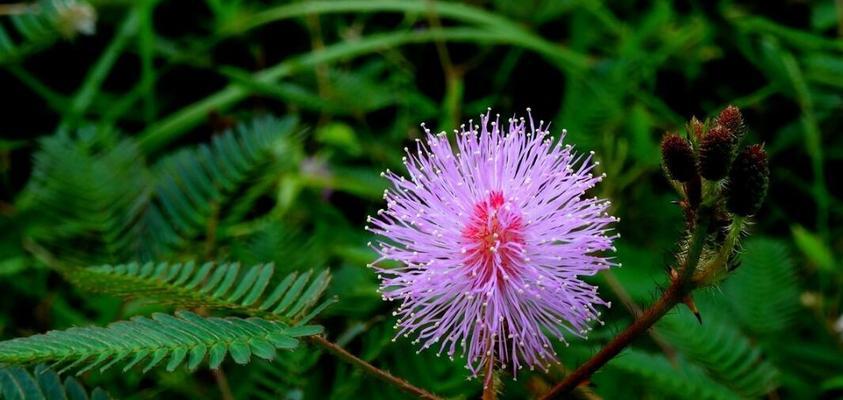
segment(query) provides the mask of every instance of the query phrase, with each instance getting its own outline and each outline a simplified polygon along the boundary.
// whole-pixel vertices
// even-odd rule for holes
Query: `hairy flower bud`
[[[731,133],[735,138],[738,143],[746,131],[745,127],[743,117],[740,111],[737,107],[731,105],[722,110],[717,119],[717,124],[723,127]]]
[[[740,216],[748,216],[758,211],[766,195],[769,181],[769,171],[767,154],[761,145],[756,144],[745,148],[736,158],[731,168],[727,192],[727,207],[730,212]]]
[[[688,141],[674,133],[670,133],[664,136],[661,146],[662,158],[666,168],[672,179],[683,182],[689,181],[696,175],[694,154]]]
[[[692,117],[688,125],[688,129],[698,143],[701,140],[705,133],[705,124],[695,117]]]
[[[733,156],[735,138],[725,127],[718,125],[711,129],[701,141],[699,150],[700,164],[700,173],[706,180],[715,181],[725,178],[728,173]]]

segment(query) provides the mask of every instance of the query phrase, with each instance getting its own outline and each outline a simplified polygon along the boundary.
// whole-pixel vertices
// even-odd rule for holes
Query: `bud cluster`
[[[740,109],[734,106],[729,106],[720,112],[717,118],[703,122],[693,117],[689,122],[685,136],[670,132],[664,136],[661,146],[663,164],[667,174],[677,185],[685,198],[680,204],[683,208],[689,231],[694,230],[696,226],[705,227],[707,237],[693,280],[698,285],[712,284],[720,280],[726,272],[735,266],[737,244],[744,226],[745,218],[755,214],[760,208],[766,195],[769,182],[769,171],[767,155],[762,145],[754,144],[741,149],[741,142],[747,131]]]
[[[704,191],[702,201],[718,202],[717,197],[725,196],[729,211],[736,215],[747,216],[756,213],[766,195],[769,173],[766,153],[761,145],[753,145],[740,152],[738,150],[746,129],[741,111],[735,106],[728,106],[712,121],[701,122],[694,117],[689,123],[685,137],[675,133],[669,133],[664,136],[661,146],[663,164],[670,178],[681,183],[689,204],[695,208],[700,202],[692,198],[699,189],[701,178],[709,189]],[[723,186],[719,184],[728,177]]]

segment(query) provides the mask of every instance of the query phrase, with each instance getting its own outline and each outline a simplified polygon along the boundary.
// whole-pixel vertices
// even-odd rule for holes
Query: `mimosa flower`
[[[603,252],[613,250],[610,224],[618,220],[606,213],[610,202],[586,195],[604,176],[593,176],[592,154],[580,155],[550,135],[547,124],[534,125],[532,118],[511,118],[501,127],[499,116],[492,120],[487,112],[476,126],[471,120],[454,138],[455,146],[444,132],[435,135],[425,128],[426,135],[412,150],[405,148],[406,177],[387,170],[383,175],[393,184],[383,195],[388,206],[371,219],[368,229],[380,237],[374,248],[381,256],[371,265],[379,274],[384,299],[402,302],[396,313],[398,335],[414,335],[422,349],[432,348],[453,358],[461,351],[473,375],[496,364],[515,372],[525,366],[546,368],[557,356],[546,333],[565,342],[565,332],[584,337],[599,315],[598,306],[609,305],[598,296],[596,287],[580,279],[615,265]],[[389,267],[386,260],[397,261],[401,266]]]

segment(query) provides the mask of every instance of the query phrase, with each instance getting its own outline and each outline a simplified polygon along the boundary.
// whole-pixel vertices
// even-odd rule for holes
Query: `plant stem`
[[[213,369],[212,372],[217,383],[221,396],[223,400],[235,400],[226,376],[222,369],[219,369]]]
[[[485,374],[483,390],[482,396],[482,400],[497,400],[497,395],[496,380],[494,374],[494,354],[488,358]]]
[[[63,117],[61,127],[69,127],[82,119],[85,113],[94,100],[107,76],[132,37],[136,34],[139,26],[140,16],[138,9],[132,8],[118,30],[98,60],[90,69],[84,81],[71,101],[69,110]]]
[[[327,64],[373,52],[412,43],[422,43],[437,39],[453,41],[481,41],[485,43],[505,43],[509,38],[473,28],[448,28],[448,29],[417,32],[397,32],[373,35],[351,42],[344,42],[326,47],[323,51],[305,54],[287,59],[271,67],[255,73],[251,77],[257,83],[274,85],[277,81],[298,71],[309,68],[321,63]],[[166,117],[149,127],[139,136],[139,142],[144,151],[148,153],[154,152],[200,123],[210,112],[222,110],[246,98],[253,92],[252,88],[235,82],[230,84],[223,89]]]
[[[617,355],[636,338],[647,330],[679,302],[683,296],[680,281],[675,279],[658,300],[635,320],[635,322],[614,338],[594,356],[567,376],[548,393],[542,399],[548,400],[570,391],[583,382],[590,378],[592,374]]]
[[[337,43],[326,47],[320,52],[313,52],[287,59],[274,66],[253,74],[256,82],[273,85],[279,80],[300,70],[310,70],[314,65],[326,64],[408,44],[435,41],[468,42],[480,44],[510,45],[530,50],[546,58],[561,69],[574,76],[580,76],[593,65],[594,61],[589,56],[548,41],[513,22],[475,7],[445,2],[428,2],[373,0],[347,0],[343,1],[308,1],[275,7],[253,14],[246,20],[232,27],[224,35],[241,34],[250,29],[280,20],[316,14],[348,12],[382,12],[389,11],[411,13],[429,13],[432,6],[439,17],[446,17],[479,26],[470,28],[461,27],[371,35],[355,41]],[[244,99],[254,90],[234,82],[225,88],[158,121],[141,134],[139,142],[146,153],[154,152],[200,123],[212,111],[220,111]]]
[[[411,394],[419,398],[433,400],[441,400],[441,398],[425,390],[415,386],[404,380],[393,375],[386,371],[382,370],[350,353],[341,347],[329,341],[322,336],[312,336],[308,338],[310,342],[322,347],[339,358],[353,365],[358,367],[368,374],[383,381],[394,385],[404,392]]]
[[[710,221],[711,209],[706,205],[702,205],[697,211],[696,223],[691,238],[685,262],[677,276],[671,279],[671,283],[657,301],[640,315],[633,323],[609,342],[596,354],[570,374],[545,395],[541,400],[549,400],[569,392],[590,378],[592,374],[616,356],[636,338],[646,331],[676,305],[681,302],[693,288],[690,284],[691,278],[699,260]]]
[[[607,284],[622,303],[628,310],[634,318],[638,318],[643,314],[643,310],[634,301],[614,274],[609,269],[603,272]],[[664,354],[671,362],[675,362],[675,351],[656,330],[652,330],[647,332],[653,341],[659,346]]]

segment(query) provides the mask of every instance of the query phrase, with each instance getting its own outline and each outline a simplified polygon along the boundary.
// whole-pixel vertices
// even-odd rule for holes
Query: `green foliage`
[[[834,260],[831,251],[827,248],[820,238],[800,226],[793,226],[792,233],[795,244],[816,267],[824,272],[828,272],[834,269]]]
[[[40,151],[34,155],[33,175],[22,203],[23,208],[38,213],[44,224],[32,226],[32,237],[47,244],[55,244],[68,259],[82,260],[91,258],[89,248],[102,249],[102,254],[97,254],[92,258],[119,256],[122,251],[120,244],[123,239],[124,217],[146,191],[150,178],[145,170],[141,152],[131,139],[121,139],[114,133],[88,128],[74,134],[62,133],[44,138],[40,144]]]
[[[685,313],[666,316],[657,325],[660,331],[670,339],[670,343],[678,348],[692,360],[700,365],[718,381],[736,391],[745,397],[757,397],[767,393],[778,385],[779,372],[776,367],[766,360],[761,349],[755,345],[736,327],[732,323],[713,317],[707,318],[701,326],[692,316]]]
[[[274,223],[264,220],[246,240],[233,243],[231,256],[245,264],[253,264],[271,261],[277,265],[282,272],[304,270],[310,268],[324,266],[329,256],[324,250],[333,235],[329,232],[305,232],[300,228],[283,224]]]
[[[56,372],[42,365],[35,367],[34,375],[19,367],[0,367],[0,398],[9,400],[107,400],[111,398],[106,392],[99,388],[95,388],[89,395],[83,386],[72,377],[66,378],[63,384]]]
[[[284,356],[270,362],[257,361],[252,363],[250,370],[245,372],[243,377],[238,378],[238,384],[235,390],[237,398],[262,399],[295,398],[303,397],[307,398],[306,394],[312,385],[317,384],[313,378],[318,372],[313,370],[316,366],[322,353],[310,348],[300,348],[290,352]]]
[[[71,38],[79,33],[91,34],[93,29],[96,16],[95,10],[85,1],[70,0],[39,0],[30,4],[26,3],[14,4],[20,8],[15,14],[9,17],[11,25],[7,28],[0,24],[0,65],[18,61],[30,54],[46,47],[62,37]],[[12,39],[17,35],[19,39]]]
[[[240,263],[226,263],[218,264],[210,262],[199,265],[191,263],[150,263],[143,264],[133,263],[113,266],[107,265],[63,271],[68,280],[90,291],[107,293],[129,298],[134,298],[186,307],[203,307],[231,310],[242,314],[271,318],[298,325],[306,323],[334,301],[328,300],[316,305],[330,282],[330,276],[327,270],[312,278],[312,272],[290,274],[274,284],[272,279],[275,269],[274,264],[262,264],[241,270]]]
[[[735,392],[708,377],[702,369],[681,358],[669,360],[663,356],[633,349],[625,351],[606,366],[637,378],[659,392],[672,398],[721,399],[733,399],[738,396]]]
[[[189,312],[182,311],[173,316],[156,312],[151,318],[136,317],[128,321],[117,322],[105,327],[79,327],[0,342],[0,363],[21,364],[51,362],[57,365],[66,364],[62,371],[78,369],[77,375],[98,367],[100,372],[122,363],[124,372],[144,362],[143,373],[166,360],[166,369],[171,372],[186,362],[189,370],[195,370],[207,356],[210,368],[219,368],[228,353],[237,364],[247,364],[252,355],[265,359],[275,358],[276,349],[295,349],[299,344],[297,337],[319,334],[323,329],[318,326],[290,327],[283,323],[256,318],[205,318]]]
[[[480,398],[480,382],[467,380],[462,364],[417,351],[410,338],[394,338],[392,306],[379,297],[377,276],[363,266],[377,256],[366,245],[365,218],[383,206],[384,168],[402,172],[401,149],[420,137],[419,122],[447,131],[490,106],[505,116],[532,107],[535,118],[551,121],[553,134],[568,129],[566,140],[580,151],[594,150],[605,178],[592,194],[610,199],[618,222],[617,258],[624,266],[592,277],[603,299],[645,309],[664,287],[684,220],[660,168],[656,147],[665,131],[680,131],[691,114],[705,120],[730,103],[740,106],[750,127],[745,141],[765,144],[771,166],[770,197],[751,223],[740,253],[740,267],[720,287],[694,295],[704,322],[701,327],[682,306],[593,378],[592,390],[602,398],[840,397],[843,355],[837,322],[843,310],[843,274],[840,267],[843,203],[832,179],[843,154],[840,132],[843,79],[843,50],[835,1],[783,2],[721,0],[717,2],[617,2],[536,0],[528,7],[509,1],[316,0],[289,2],[242,0],[96,2],[97,33],[87,36],[57,7],[85,3],[80,0],[38,0],[40,12],[11,15],[0,5],[0,82],[5,91],[0,147],[0,334],[5,339],[74,326],[102,326],[130,315],[185,309],[296,326],[317,314],[332,339],[360,357],[445,397]],[[406,398],[403,394],[324,353],[302,346],[271,362],[261,359],[244,366],[223,365],[234,398]],[[125,398],[221,397],[212,374],[160,373],[141,375],[138,367],[123,374],[85,374],[81,377]],[[571,348],[557,347],[568,369],[591,355],[573,350],[579,342],[592,350],[631,320],[631,312],[618,306],[602,311],[606,327],[596,326],[587,342],[571,338]],[[562,373],[523,372],[515,382],[504,373],[502,399],[535,398]],[[323,291],[343,300],[326,309]],[[84,290],[77,290],[58,279],[55,271]],[[83,369],[98,360],[94,355],[76,366]]]
[[[799,310],[799,282],[797,278],[794,264],[783,242],[764,238],[754,238],[747,241],[743,246],[740,265],[735,273],[724,284],[723,291],[730,303],[735,316],[740,324],[754,334],[767,335],[782,332],[792,324]]]
[[[201,145],[194,149],[182,150],[159,161],[152,170],[154,188],[146,197],[136,203],[126,222],[128,234],[124,236],[132,254],[139,254],[141,258],[150,259],[176,249],[184,247],[186,242],[209,228],[209,221],[217,217],[223,207],[257,168],[263,165],[276,155],[287,155],[292,144],[281,140],[289,140],[296,123],[294,118],[278,119],[265,116],[214,137],[209,145]]]
[[[46,244],[54,244],[53,250],[61,252],[74,262],[83,264],[118,258],[151,259],[183,248],[199,234],[214,235],[221,212],[237,211],[231,203],[241,187],[257,170],[276,158],[291,156],[296,140],[291,136],[297,122],[292,118],[260,117],[214,137],[210,144],[183,150],[163,158],[148,168],[136,143],[112,132],[84,129],[75,134],[62,133],[45,138],[35,158],[33,177],[22,204],[28,210],[38,210],[43,223],[33,228],[33,237]],[[255,197],[245,196],[246,203],[237,204],[242,209],[248,207]],[[91,248],[100,250],[92,254]]]
[[[693,363],[699,366],[722,385],[734,390],[743,397],[756,397],[768,392],[780,384],[781,369],[771,362],[767,353],[774,350],[754,342],[753,337],[773,335],[783,331],[791,324],[798,309],[798,283],[785,247],[781,242],[763,238],[754,238],[745,243],[739,268],[725,283],[721,293],[704,293],[696,295],[704,320],[702,326],[687,313],[681,312],[667,316],[658,323],[659,331]]]

